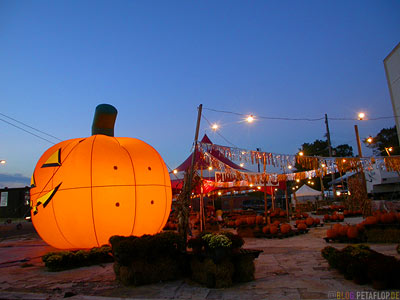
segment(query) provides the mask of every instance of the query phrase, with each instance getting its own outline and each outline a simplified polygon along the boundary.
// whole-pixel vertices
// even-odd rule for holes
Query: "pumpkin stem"
[[[92,126],[92,135],[101,134],[113,137],[114,135],[114,127],[117,114],[117,110],[114,106],[107,104],[101,104],[96,107],[96,108]]]

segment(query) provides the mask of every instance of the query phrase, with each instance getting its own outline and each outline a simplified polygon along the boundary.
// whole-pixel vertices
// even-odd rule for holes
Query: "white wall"
[[[384,60],[384,64],[388,85],[392,103],[394,116],[400,116],[400,42]],[[400,117],[395,118],[397,130],[398,137],[400,143]]]

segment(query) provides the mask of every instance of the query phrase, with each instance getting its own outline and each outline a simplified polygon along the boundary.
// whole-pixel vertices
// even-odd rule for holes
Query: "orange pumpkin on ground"
[[[320,219],[318,218],[314,218],[314,221],[313,219],[314,224],[318,225],[319,223],[320,225]]]
[[[346,226],[342,226],[339,231],[339,235],[343,237],[347,236],[347,233],[349,226],[345,225]]]
[[[333,221],[337,221],[338,220],[338,216],[335,214],[331,216],[331,220]]]
[[[380,216],[382,217],[380,219],[382,223],[386,224],[390,224],[395,222],[396,218],[394,214],[390,213],[386,213]]]
[[[309,217],[306,219],[306,224],[308,227],[313,225],[314,223],[314,222],[313,218]]]
[[[270,233],[270,227],[271,226],[267,225],[263,227],[262,230],[264,234],[266,234]]]
[[[277,220],[272,223],[272,224],[277,227],[280,225],[280,221]]]
[[[376,216],[370,216],[365,219],[365,224],[368,225],[373,225],[377,224],[378,220]]]
[[[253,216],[249,217],[248,216],[246,220],[248,225],[254,225],[255,223],[256,218]]]
[[[308,213],[302,213],[302,217],[304,218],[308,218],[309,214],[308,216]]]
[[[279,216],[281,217],[285,217],[286,216],[286,212],[284,211],[280,211]]]
[[[333,230],[339,234],[340,230],[342,226],[341,224],[334,224],[332,228]]]
[[[327,221],[329,221],[331,218],[331,216],[327,214],[324,215],[324,220]]]
[[[242,219],[238,218],[235,220],[235,224],[238,228],[238,226],[242,225]]]
[[[359,232],[357,226],[350,226],[349,228],[348,226],[347,233],[347,237],[350,239],[354,239],[358,237]]]
[[[264,217],[262,216],[256,216],[256,224],[261,225],[264,223]]]
[[[286,223],[287,224],[282,224],[280,228],[282,234],[285,234],[290,232],[291,230],[291,225]]]
[[[340,214],[338,216],[338,220],[341,221],[345,220],[344,219],[344,215]]]
[[[271,225],[270,228],[270,233],[273,234],[277,234],[278,232],[278,227],[274,225]]]
[[[298,230],[303,231],[307,229],[307,225],[304,223],[299,223],[297,227]]]
[[[336,231],[331,228],[327,230],[327,237],[329,238],[333,238],[333,239],[337,237],[338,236]]]
[[[114,137],[114,126],[117,110],[110,105],[98,105],[92,128],[92,136],[85,138],[79,138],[63,141],[51,147],[41,156],[34,170],[31,183],[30,198],[32,221],[37,232],[45,242],[56,248],[62,249],[98,247],[107,243],[112,235],[132,235],[155,234],[162,230],[166,223],[171,209],[172,195],[169,174],[164,162],[156,150],[141,140],[124,137]]]
[[[357,228],[359,232],[362,232],[365,228],[364,227],[364,223],[360,223],[356,225]]]

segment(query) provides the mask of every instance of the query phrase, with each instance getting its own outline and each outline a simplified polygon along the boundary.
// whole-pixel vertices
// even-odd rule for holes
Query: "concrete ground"
[[[323,227],[313,228],[308,233],[284,239],[267,239],[245,238],[245,248],[262,249],[263,253],[255,261],[256,268],[255,281],[223,289],[208,289],[188,280],[181,280],[138,287],[125,287],[115,280],[112,263],[58,272],[48,272],[41,260],[42,255],[54,249],[44,243],[38,236],[33,229],[19,232],[14,230],[14,234],[8,232],[6,237],[0,235],[0,299],[58,299],[62,298],[79,299],[113,299],[223,299],[246,299],[345,299],[345,294],[339,298],[337,292],[348,292],[375,291],[372,287],[367,285],[361,286],[345,279],[335,270],[329,268],[327,262],[322,258],[320,253],[321,249],[328,245],[323,239],[327,228],[327,224]],[[396,244],[370,244],[371,248],[383,253],[400,258],[396,251]],[[345,221],[351,223],[359,223],[362,218],[350,218]],[[343,248],[345,244],[329,244],[338,248]],[[22,225],[28,227],[32,225],[27,223]]]

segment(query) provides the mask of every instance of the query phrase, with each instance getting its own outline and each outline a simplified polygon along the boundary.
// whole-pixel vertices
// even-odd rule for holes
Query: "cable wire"
[[[0,121],[2,121],[21,130],[28,133],[32,135],[48,142],[54,145],[55,143],[51,141],[49,141],[49,140],[38,135],[29,131],[14,124],[12,124],[12,123],[0,118]]]
[[[0,113],[0,115],[1,115],[16,122],[29,128],[41,133],[53,138],[59,141],[63,141],[62,140],[54,136],[42,131],[31,126],[15,119],[6,115],[2,113]]]

